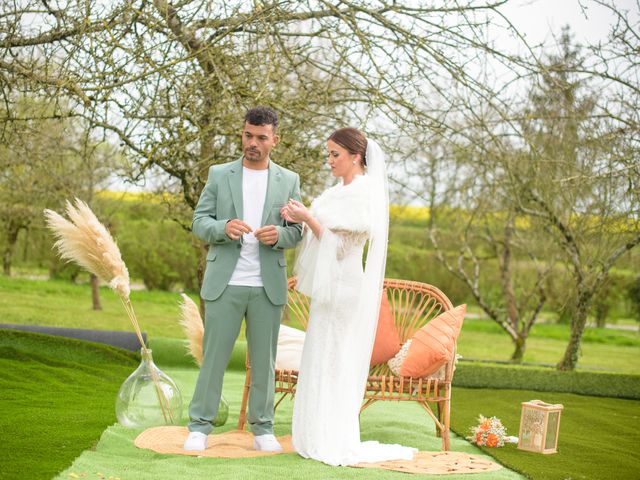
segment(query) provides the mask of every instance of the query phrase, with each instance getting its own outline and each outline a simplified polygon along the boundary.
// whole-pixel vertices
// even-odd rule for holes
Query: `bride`
[[[305,224],[303,239],[296,263],[297,289],[311,298],[309,320],[297,384],[292,424],[293,446],[302,457],[315,459],[334,466],[399,459],[411,459],[416,450],[408,447],[360,441],[359,416],[375,335],[385,269],[388,227],[388,195],[384,156],[378,144],[353,128],[341,128],[328,138],[328,163],[334,176],[340,178],[341,182],[325,191],[313,201],[310,209],[293,199],[282,208],[282,216],[288,221]],[[364,246],[369,242],[364,271],[362,264]]]

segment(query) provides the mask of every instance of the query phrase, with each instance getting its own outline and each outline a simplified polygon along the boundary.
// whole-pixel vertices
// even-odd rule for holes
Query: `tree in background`
[[[635,278],[633,283],[629,286],[628,293],[631,300],[633,309],[636,315],[636,320],[640,325],[640,275]]]
[[[417,196],[430,207],[430,238],[438,258],[448,271],[464,282],[484,312],[509,334],[515,346],[513,360],[521,359],[528,333],[549,295],[550,276],[566,278],[555,265],[558,260],[563,260],[573,284],[573,296],[567,296],[562,307],[571,314],[571,339],[559,368],[575,369],[580,341],[593,297],[606,280],[611,266],[640,242],[639,213],[640,176],[634,174],[638,164],[636,133],[629,128],[637,111],[627,111],[629,104],[620,102],[618,86],[625,85],[625,101],[631,101],[635,87],[621,77],[607,80],[609,89],[595,94],[588,81],[603,81],[593,64],[587,67],[579,48],[572,43],[570,33],[566,28],[559,37],[558,53],[545,56],[534,86],[518,111],[505,111],[500,115],[483,105],[468,108],[474,115],[450,124],[447,132],[410,132],[411,124],[405,127],[409,137],[420,138],[419,146],[404,149],[406,174],[399,176],[403,191],[408,191],[406,178]],[[629,54],[626,65],[634,60]]]
[[[547,298],[545,280],[554,262],[544,248],[544,237],[519,219],[498,157],[502,155],[518,156],[516,150],[506,153],[491,147],[492,141],[485,130],[471,127],[459,129],[465,133],[454,138],[434,136],[424,141],[426,148],[408,152],[408,156],[418,160],[419,169],[409,171],[407,176],[421,181],[413,186],[416,196],[426,203],[429,210],[427,234],[437,259],[448,272],[463,282],[484,313],[507,333],[513,343],[512,362],[522,363],[530,330],[537,320]],[[417,164],[409,163],[409,168]]]
[[[490,42],[490,29],[503,28],[523,42],[501,14],[502,1],[435,3],[428,1],[275,2],[151,1],[62,1],[57,3],[26,0],[6,5],[0,18],[0,59],[2,99],[9,111],[18,91],[54,99],[54,115],[84,117],[90,138],[109,137],[128,161],[127,172],[132,180],[155,175],[162,191],[180,195],[182,202],[169,201],[172,216],[183,223],[196,203],[210,165],[238,158],[238,132],[245,108],[268,103],[281,112],[283,141],[274,158],[302,174],[304,193],[310,196],[325,186],[321,164],[325,138],[333,128],[349,124],[362,127],[386,146],[398,142],[397,152],[424,152],[432,135],[450,139],[452,147],[467,151],[469,160],[482,159],[487,170],[451,186],[473,187],[490,201],[472,204],[473,222],[496,247],[479,247],[484,238],[471,227],[466,239],[478,259],[490,257],[502,265],[500,313],[508,326],[508,311],[536,312],[536,299],[527,308],[507,298],[518,298],[518,276],[513,274],[513,258],[528,258],[531,238],[551,239],[572,266],[573,257],[565,232],[579,214],[583,228],[606,209],[588,208],[590,191],[602,199],[608,191],[609,212],[620,217],[600,229],[603,239],[629,238],[638,215],[638,118],[640,107],[637,77],[638,27],[614,0],[595,0],[588,3],[608,7],[618,18],[607,41],[586,47],[586,61],[576,61],[569,48],[564,64],[539,60],[537,50],[521,42],[527,54],[521,57]],[[541,89],[526,100],[531,107],[525,115],[514,86],[526,83],[532,72],[541,72]],[[570,101],[574,80],[596,80],[599,93],[583,105]],[[580,249],[583,260],[612,258],[592,254],[597,228]],[[517,199],[517,205],[497,210],[497,200]],[[411,171],[423,171],[423,159],[415,154]],[[558,127],[564,141],[545,143]],[[495,196],[498,179],[509,193]],[[555,207],[573,209],[574,214],[553,212]],[[468,267],[475,261],[468,253],[462,256]],[[517,223],[523,215],[530,235]],[[582,160],[587,153],[594,159],[587,167]],[[577,151],[571,142],[576,138],[581,143]],[[546,269],[539,263],[535,278]],[[431,195],[422,185],[421,198]],[[549,196],[540,194],[549,182]],[[571,191],[551,191],[561,185]],[[577,115],[583,106],[586,119]],[[442,173],[454,172],[447,164]]]
[[[503,19],[498,9],[504,1],[460,2],[440,7],[429,1],[331,2],[264,1],[246,2],[181,1],[68,1],[55,3],[28,0],[8,6],[0,22],[5,35],[1,43],[6,53],[1,64],[10,83],[18,78],[48,92],[73,98],[77,103],[75,111],[89,119],[91,128],[105,130],[115,136],[131,160],[130,176],[135,179],[150,171],[160,174],[180,192],[189,208],[194,208],[210,165],[238,158],[238,133],[245,109],[258,104],[269,104],[282,113],[283,142],[276,156],[279,162],[300,171],[305,189],[310,194],[324,186],[318,175],[325,138],[335,127],[352,124],[383,132],[400,118],[424,127],[443,124],[443,111],[457,109],[456,86],[462,97],[476,96],[490,99],[495,92],[482,80],[482,72],[466,68],[488,54],[509,65],[516,59],[483,40],[487,29]],[[437,98],[445,108],[431,106],[430,98]],[[510,28],[507,21],[495,28]]]
[[[91,202],[95,191],[112,172],[116,163],[112,148],[105,143],[90,137],[86,125],[82,118],[56,113],[61,107],[57,101],[23,95],[15,101],[13,110],[3,110],[0,120],[0,227],[4,232],[3,273],[10,276],[15,246],[21,231],[28,233],[30,229],[42,227],[42,211],[46,208],[62,208],[64,201],[75,196]],[[101,309],[97,279],[91,276],[93,309]]]
[[[563,258],[574,285],[574,296],[567,300],[572,314],[570,339],[563,357],[557,367],[562,370],[573,370],[577,364],[581,340],[594,296],[606,281],[609,271],[620,257],[640,244],[639,196],[640,176],[627,176],[629,136],[621,122],[602,113],[595,90],[587,82],[595,77],[581,74],[587,69],[579,48],[573,44],[566,28],[562,34],[559,53],[549,57],[540,75],[540,82],[530,95],[530,107],[522,120],[522,138],[526,143],[526,158],[517,158],[517,163],[505,163],[519,210],[539,231],[546,231]]]
[[[488,27],[512,29],[499,12],[502,1],[465,1],[441,7],[430,1],[330,2],[264,1],[246,2],[180,1],[66,1],[55,3],[27,0],[8,6],[0,20],[4,53],[0,60],[9,88],[20,80],[34,90],[74,100],[74,115],[83,115],[91,129],[111,135],[130,161],[127,175],[135,181],[145,175],[159,177],[162,191],[181,195],[185,206],[174,204],[175,218],[185,218],[181,211],[194,208],[205,183],[209,166],[239,157],[239,133],[245,109],[260,104],[269,104],[282,114],[282,141],[273,159],[301,174],[303,193],[312,196],[324,188],[329,177],[322,168],[325,139],[334,128],[347,125],[361,126],[370,134],[384,132],[394,135],[392,126],[402,118],[421,128],[446,128],[446,112],[460,112],[462,104],[457,97],[493,98],[495,91],[483,80],[483,73],[466,67],[490,56],[517,69],[516,58],[485,41]]]
[[[14,252],[19,233],[41,223],[42,211],[46,206],[59,206],[63,197],[71,191],[74,178],[70,173],[70,167],[76,160],[73,150],[75,132],[72,120],[56,118],[48,104],[28,97],[22,97],[15,100],[15,108],[2,110],[0,115],[0,226],[3,232],[3,274],[10,276]]]

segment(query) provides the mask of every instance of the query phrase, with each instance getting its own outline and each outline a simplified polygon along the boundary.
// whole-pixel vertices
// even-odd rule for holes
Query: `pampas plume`
[[[99,221],[87,204],[76,197],[74,206],[67,200],[66,205],[66,212],[70,220],[66,219],[53,210],[46,209],[44,213],[47,225],[53,232],[56,239],[54,246],[62,258],[68,261],[73,261],[86,269],[108,284],[120,298],[133,326],[142,348],[146,349],[138,321],[130,301],[130,283],[128,270],[122,258],[116,243],[106,228]]]
[[[48,228],[52,230],[56,240],[54,245],[63,259],[77,263],[109,285],[119,297],[132,324],[141,346],[143,353],[150,355],[150,351],[146,347],[136,315],[130,300],[130,282],[128,270],[122,258],[116,243],[104,225],[100,222],[86,203],[76,197],[74,206],[67,200],[66,205],[66,212],[70,220],[66,219],[53,210],[47,209],[44,212]],[[167,423],[174,423],[173,415],[168,406],[168,400],[160,385],[157,373],[152,369],[152,379],[154,383],[159,403]]]
[[[183,301],[180,305],[181,311],[181,316],[180,323],[184,331],[189,342],[187,346],[187,350],[196,361],[198,365],[202,365],[203,356],[202,341],[203,343],[204,328],[199,309],[195,302],[189,297],[185,293],[181,294]]]
[[[107,283],[121,297],[128,299],[130,292],[129,274],[116,244],[109,232],[98,220],[86,203],[76,198],[75,207],[67,200],[66,205],[66,212],[71,221],[66,219],[54,211],[47,208],[44,212],[47,225],[53,232],[56,239],[55,246],[63,259],[77,263]]]

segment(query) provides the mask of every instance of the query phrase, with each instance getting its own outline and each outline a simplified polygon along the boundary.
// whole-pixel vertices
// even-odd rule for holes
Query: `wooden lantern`
[[[518,449],[548,454],[557,453],[557,446],[561,413],[563,409],[563,404],[549,404],[539,400],[533,400],[528,402],[522,402],[522,410],[520,424],[518,444]]]

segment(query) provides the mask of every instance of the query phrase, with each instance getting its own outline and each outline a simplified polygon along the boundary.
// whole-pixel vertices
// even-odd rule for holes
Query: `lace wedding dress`
[[[360,442],[359,417],[378,315],[380,295],[376,288],[381,287],[381,278],[371,292],[367,290],[367,277],[363,269],[363,250],[366,242],[371,239],[371,227],[378,212],[371,211],[371,180],[365,175],[356,177],[349,185],[339,184],[327,190],[312,203],[311,212],[324,228],[321,240],[316,239],[310,229],[305,229],[295,268],[298,279],[296,288],[311,297],[309,319],[295,395],[292,430],[294,448],[303,457],[315,459],[334,466],[399,459],[412,459],[415,449],[398,445],[381,444],[375,441]],[[384,243],[386,257],[386,237]]]

